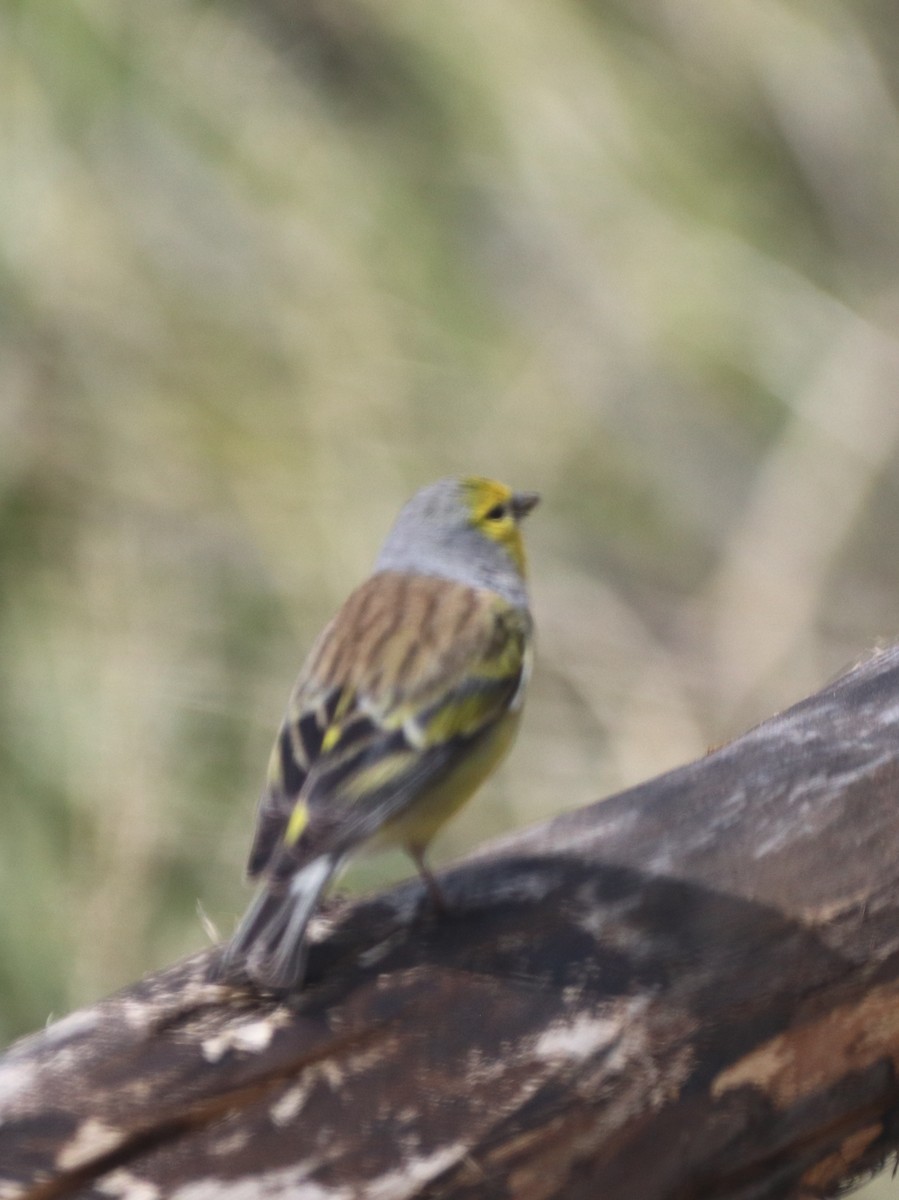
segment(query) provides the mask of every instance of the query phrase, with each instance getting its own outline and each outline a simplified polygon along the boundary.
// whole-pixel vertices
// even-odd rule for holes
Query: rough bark
[[[330,912],[318,922],[307,987],[291,1006],[207,979],[217,951],[200,954],[18,1044],[0,1062],[0,1197],[177,1197],[183,1200],[296,1197],[317,1200],[512,1198],[516,1200],[707,1200],[822,1196],[899,1146],[899,648],[893,648],[820,693],[694,764],[486,848],[442,879],[456,915],[434,918],[417,883]]]

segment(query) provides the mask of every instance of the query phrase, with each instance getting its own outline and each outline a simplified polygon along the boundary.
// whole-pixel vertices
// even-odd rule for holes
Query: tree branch
[[[217,950],[193,957],[15,1045],[0,1062],[0,1197],[273,1198],[596,1200],[817,1197],[881,1160],[899,1145],[899,646],[710,756],[620,795],[495,843],[446,874],[441,883],[456,915],[436,919],[416,882],[359,903],[334,905],[316,924],[306,989],[290,1006],[209,980]]]

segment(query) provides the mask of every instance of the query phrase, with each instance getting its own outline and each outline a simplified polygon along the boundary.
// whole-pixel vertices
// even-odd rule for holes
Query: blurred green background
[[[897,633],[899,490],[899,15],[893,3],[749,0],[462,0],[449,4],[344,0],[153,0],[9,0],[0,7],[0,879],[0,1036],[4,1041],[205,943],[196,903],[227,933],[248,899],[241,875],[268,750],[294,675],[315,632],[368,567],[398,507],[416,487],[444,473],[487,473],[545,494],[528,530],[540,655],[522,738],[506,768],[439,841],[438,863],[494,833],[585,803],[692,757],[801,696]],[[359,866],[349,884],[370,888],[409,869],[390,859]]]

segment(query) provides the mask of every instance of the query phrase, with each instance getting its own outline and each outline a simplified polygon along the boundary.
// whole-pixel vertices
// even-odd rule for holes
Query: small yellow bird
[[[225,952],[225,969],[240,969],[266,990],[293,991],[302,985],[306,957],[305,930],[327,883],[349,857],[363,849],[401,846],[410,854],[437,905],[441,895],[423,857],[435,832],[474,792],[507,752],[517,731],[532,658],[532,625],[525,580],[525,556],[519,525],[540,498],[485,478],[444,478],[417,492],[400,512],[368,580],[353,592],[318,638],[301,671],[272,752],[248,866],[249,875],[263,884]]]

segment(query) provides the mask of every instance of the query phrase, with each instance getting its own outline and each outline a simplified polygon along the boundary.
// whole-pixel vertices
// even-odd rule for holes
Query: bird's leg
[[[425,852],[423,847],[410,845],[407,849],[428,892],[434,910],[441,915],[447,915],[449,907],[443,894],[435,878],[425,860]]]

